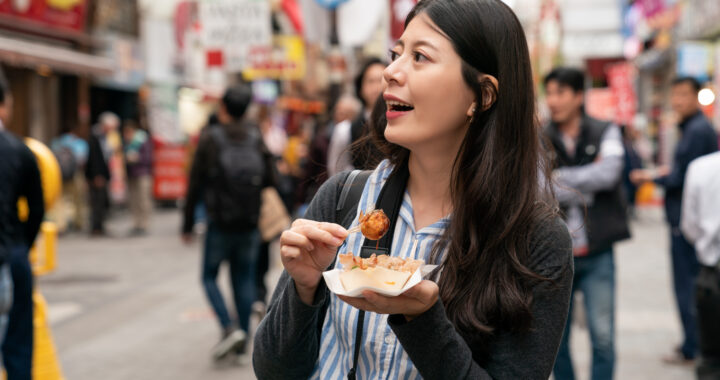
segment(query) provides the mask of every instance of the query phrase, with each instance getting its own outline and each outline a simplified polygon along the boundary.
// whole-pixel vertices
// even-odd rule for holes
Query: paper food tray
[[[420,282],[424,276],[428,274],[438,266],[436,265],[422,265],[419,269],[414,272],[408,280],[403,288],[395,291],[390,291],[375,287],[367,286],[354,289],[351,291],[346,291],[339,277],[343,270],[341,269],[335,269],[323,272],[323,276],[330,291],[338,295],[363,298],[362,292],[368,290],[387,296],[391,297],[400,295]]]

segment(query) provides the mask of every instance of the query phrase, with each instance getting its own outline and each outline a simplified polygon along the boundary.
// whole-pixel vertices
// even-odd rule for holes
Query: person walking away
[[[383,61],[377,58],[370,58],[365,61],[355,78],[354,84],[356,97],[362,103],[362,110],[354,120],[351,126],[351,143],[353,147],[351,151],[352,156],[351,161],[353,167],[360,169],[369,169],[374,168],[381,159],[382,154],[370,139],[362,139],[368,136],[370,132],[368,126],[369,118],[375,104],[379,99],[382,92],[382,88],[383,72],[387,64]]]
[[[702,112],[698,100],[698,93],[701,87],[699,82],[691,77],[679,77],[674,80],[671,90],[671,107],[680,121],[678,125],[682,136],[675,149],[673,167],[661,166],[656,171],[646,170],[636,170],[631,173],[631,179],[638,184],[649,181],[653,181],[665,189],[665,210],[670,229],[671,254],[673,271],[673,284],[684,337],[681,344],[661,359],[667,364],[692,365],[697,352],[697,326],[694,295],[694,285],[700,268],[694,247],[687,241],[680,228],[682,201],[685,177],[689,163],[697,158],[718,151],[717,136],[711,123]]]
[[[261,199],[261,191],[265,186],[275,186],[275,178],[271,169],[272,157],[263,144],[258,127],[245,120],[244,116],[252,98],[250,85],[242,84],[226,90],[219,106],[218,117],[221,125],[210,129],[201,136],[192,165],[182,227],[183,240],[187,243],[191,242],[195,206],[202,195],[207,208],[208,222],[203,255],[202,282],[208,299],[216,314],[221,330],[221,341],[213,348],[212,357],[218,361],[232,352],[245,353],[251,307],[256,298],[255,279],[256,263],[260,239],[257,228]],[[229,262],[238,329],[233,325],[216,281],[220,265],[224,262]]]
[[[330,139],[327,160],[327,164],[328,178],[340,172],[354,169],[350,150],[351,138],[351,122],[359,113],[361,105],[354,97],[347,95],[343,95],[336,103],[333,115],[333,120],[335,124]]]
[[[107,134],[117,129],[119,125],[119,118],[114,114],[110,112],[106,112],[100,115],[98,124],[93,127],[88,142],[89,150],[88,155],[88,159],[85,170],[85,175],[89,188],[91,236],[102,236],[106,234],[104,224],[107,210],[109,203],[108,190],[108,186],[110,179],[110,172],[108,164],[110,158],[113,153],[106,139]]]
[[[624,165],[624,148],[620,130],[617,126],[592,118],[584,113],[584,73],[578,69],[561,67],[553,70],[545,77],[546,98],[552,119],[545,131],[554,151],[554,172],[555,192],[572,236],[575,272],[573,282],[573,290],[582,292],[590,333],[592,352],[591,380],[613,379],[615,361],[615,270],[613,244],[630,236],[629,232],[621,177]],[[575,379],[569,343],[572,323],[573,303],[571,299],[570,312],[553,373],[557,380]],[[583,213],[587,208],[587,220]]]
[[[720,196],[720,176],[716,176],[720,171],[720,151],[694,160],[688,166],[682,203],[681,222],[680,226],[682,232],[689,242],[693,244],[696,250],[700,268],[696,284],[695,297],[696,301],[700,359],[697,365],[697,380],[720,379],[720,325],[716,322],[720,321]]]
[[[33,310],[32,293],[33,281],[29,258],[29,251],[40,228],[44,213],[44,204],[40,174],[34,154],[26,147],[22,141],[3,128],[10,121],[13,98],[3,83],[0,83],[0,176],[0,340],[4,336],[2,343],[2,356],[8,380],[31,380],[33,345]],[[21,196],[27,200],[29,211],[26,222],[20,222],[17,205]],[[12,287],[12,305],[7,316],[2,315],[7,311],[8,297],[7,291]],[[10,273],[11,281],[8,277],[8,268]],[[3,326],[7,321],[7,330]]]
[[[130,236],[141,236],[146,234],[152,210],[152,142],[147,132],[139,128],[137,122],[133,120],[129,120],[125,123],[123,132],[124,142],[124,152],[129,189],[129,200],[133,221],[133,227],[130,232]]]
[[[58,216],[58,231],[72,230],[81,231],[85,227],[86,208],[86,196],[85,185],[81,174],[84,170],[88,157],[88,142],[77,135],[78,126],[74,126],[71,130],[64,133],[54,140],[51,145],[51,149],[59,163],[61,171],[63,188],[62,193],[61,211]]]

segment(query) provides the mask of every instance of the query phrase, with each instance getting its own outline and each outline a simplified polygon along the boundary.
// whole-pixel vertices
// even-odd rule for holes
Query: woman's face
[[[461,72],[462,61],[454,49],[451,42],[425,14],[420,14],[412,20],[390,53],[392,62],[384,71],[383,96],[387,105],[387,117],[388,123],[385,133],[386,140],[412,150],[431,144],[440,149],[458,146],[464,137],[475,100],[474,94],[464,81]]]

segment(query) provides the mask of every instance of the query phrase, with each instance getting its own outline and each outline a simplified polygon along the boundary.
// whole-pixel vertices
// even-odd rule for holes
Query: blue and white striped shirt
[[[388,316],[367,312],[364,321],[362,345],[358,362],[357,379],[418,379],[422,378],[397,339],[387,322]],[[352,307],[332,294],[327,314],[323,325],[318,359],[312,379],[344,379],[352,366],[355,336],[359,310]],[[446,217],[431,225],[415,231],[413,211],[409,195],[406,190],[396,225],[391,250],[392,255],[407,258],[422,259],[428,262],[435,241],[440,238],[449,222]],[[366,183],[356,212],[373,208],[383,185],[394,167],[385,159],[373,172]],[[344,244],[339,252],[359,254],[365,238],[360,233],[350,235]],[[356,218],[351,227],[358,223]]]

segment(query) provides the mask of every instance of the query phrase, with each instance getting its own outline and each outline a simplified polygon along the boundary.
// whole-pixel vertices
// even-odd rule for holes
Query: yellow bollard
[[[47,305],[43,297],[37,289],[33,293],[34,315],[33,359],[32,376],[33,380],[64,380],[57,354],[52,338],[47,313]]]

